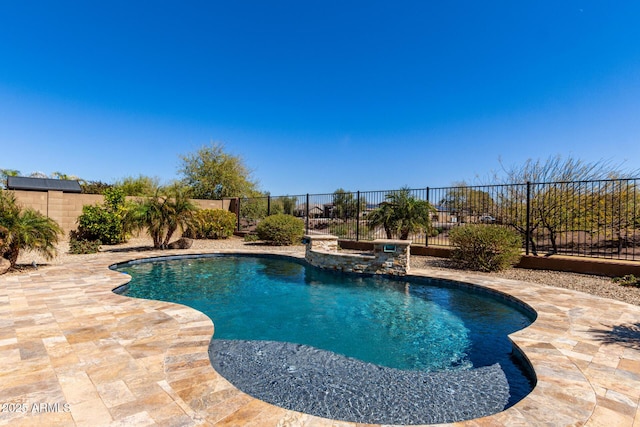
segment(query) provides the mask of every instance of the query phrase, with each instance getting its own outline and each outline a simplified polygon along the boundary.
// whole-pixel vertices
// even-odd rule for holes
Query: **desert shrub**
[[[259,240],[259,238],[257,234],[252,233],[248,233],[244,235],[244,241],[247,242],[255,242]]]
[[[260,240],[266,241],[274,245],[288,245],[299,242],[304,234],[304,223],[301,219],[285,214],[277,214],[267,217],[261,221],[256,228],[256,232]]]
[[[198,211],[194,214],[196,222],[195,226],[188,229],[185,233],[185,237],[201,239],[226,239],[232,235],[236,225],[236,215],[231,212],[220,209],[203,209]]]
[[[506,269],[516,264],[520,260],[522,242],[519,234],[513,230],[498,226],[490,225],[469,224],[452,229],[449,234],[450,241],[455,248],[451,257],[464,268],[480,271],[498,271]]]
[[[329,233],[340,238],[355,238],[356,232],[358,230],[358,238],[367,240],[372,238],[372,235],[375,230],[371,229],[368,225],[363,222],[361,222],[358,227],[354,221],[348,222],[344,222],[340,220],[334,220],[327,224]]]
[[[349,224],[342,222],[333,222],[329,224],[329,231],[332,235],[343,238],[349,236],[351,234],[351,227]],[[353,227],[353,234],[355,234],[355,223]]]
[[[616,277],[612,279],[613,282],[618,284],[621,286],[631,286],[640,287],[640,278],[639,278],[632,274],[630,274],[620,277]]]
[[[82,239],[77,231],[72,230],[69,235],[69,254],[88,254],[100,252],[99,251],[101,243],[99,240],[90,240]]]

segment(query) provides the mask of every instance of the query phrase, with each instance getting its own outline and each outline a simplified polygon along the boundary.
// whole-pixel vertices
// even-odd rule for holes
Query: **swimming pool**
[[[396,377],[414,373],[426,384],[425,375],[444,381],[441,372],[448,372],[451,378],[498,365],[508,382],[508,400],[501,408],[510,406],[524,397],[532,388],[533,379],[506,335],[525,327],[534,319],[531,312],[506,299],[456,283],[424,278],[398,279],[338,274],[317,269],[299,261],[277,257],[225,256],[133,262],[118,266],[118,270],[130,274],[132,279],[123,295],[175,302],[190,306],[208,315],[215,324],[215,336],[212,342],[213,355],[235,360],[253,350],[258,356],[268,352],[291,355],[293,351],[324,360],[334,357],[360,372],[379,367],[375,372],[399,372]],[[253,364],[259,369],[250,375],[260,375],[268,370],[262,357],[245,361],[242,370]],[[301,376],[298,364],[286,366],[288,374]],[[394,422],[407,420],[364,418],[356,421]],[[455,421],[447,417],[434,419],[438,422]],[[222,361],[216,366],[214,357],[212,361],[219,371],[224,369]],[[295,346],[285,348],[276,344],[285,342]],[[485,415],[476,411],[468,417]],[[331,414],[319,413],[334,416],[336,408],[331,408]],[[268,347],[258,343],[271,343]]]

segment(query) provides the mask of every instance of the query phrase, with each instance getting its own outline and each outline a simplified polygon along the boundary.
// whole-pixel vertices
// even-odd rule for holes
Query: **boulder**
[[[171,249],[188,249],[192,246],[193,242],[193,239],[184,237],[181,238],[168,244],[168,248]]]
[[[11,265],[9,261],[7,259],[0,257],[0,275],[4,274],[5,273],[10,269]]]

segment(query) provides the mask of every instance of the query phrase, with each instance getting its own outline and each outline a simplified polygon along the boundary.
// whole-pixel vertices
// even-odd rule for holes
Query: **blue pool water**
[[[302,344],[391,368],[422,371],[462,370],[500,364],[508,379],[511,405],[523,397],[533,388],[527,372],[512,353],[513,347],[506,335],[530,325],[533,315],[525,309],[484,292],[476,291],[448,282],[424,278],[399,279],[339,274],[318,269],[298,261],[274,257],[240,256],[216,256],[212,257],[129,263],[116,267],[133,278],[124,292],[126,296],[175,302],[195,308],[211,318],[215,326],[214,340],[264,340]]]

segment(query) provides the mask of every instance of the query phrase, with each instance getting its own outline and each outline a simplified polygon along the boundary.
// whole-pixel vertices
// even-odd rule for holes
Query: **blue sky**
[[[559,154],[589,161],[607,160],[640,170],[640,1],[427,1],[386,2],[303,1],[107,2],[4,1],[0,6],[0,168],[73,174],[85,179],[112,182],[126,176],[149,175],[167,182],[178,177],[179,157],[213,141],[223,143],[228,152],[242,157],[263,190],[275,195],[331,192],[340,187],[353,191],[448,185],[461,180],[477,184],[503,163],[508,166]]]

